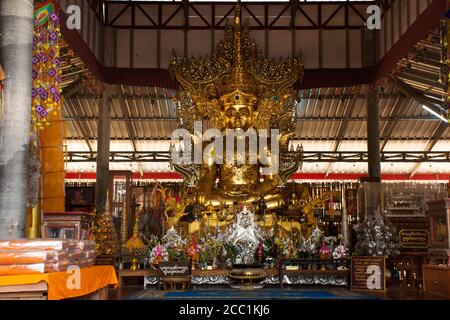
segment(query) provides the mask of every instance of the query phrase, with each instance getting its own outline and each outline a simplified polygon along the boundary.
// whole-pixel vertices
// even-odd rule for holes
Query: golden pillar
[[[27,238],[40,238],[41,236],[41,210],[40,201],[39,199],[36,205],[34,208],[27,207],[26,218],[26,228],[25,232]]]
[[[43,211],[65,211],[64,176],[65,172],[64,167],[63,130],[63,124],[60,111],[56,115],[52,113],[48,115],[48,119],[49,125],[38,132],[39,136],[39,143],[35,146],[33,145],[29,148],[40,148],[34,151],[40,161],[41,167],[41,172],[39,184],[38,198],[35,207],[27,207],[25,233],[27,238],[39,238],[41,235],[41,219]]]
[[[63,121],[61,117],[61,113],[57,112],[56,114],[52,113],[48,115],[49,126],[39,132],[41,151],[41,164],[42,210],[46,212],[49,211],[65,211],[65,205],[64,178],[65,173],[64,166],[63,132]]]
[[[37,139],[37,135],[33,134],[30,140],[29,150],[28,171],[28,197],[26,213],[25,228],[25,236],[28,238],[39,238],[41,235],[41,184],[40,161],[40,148]]]

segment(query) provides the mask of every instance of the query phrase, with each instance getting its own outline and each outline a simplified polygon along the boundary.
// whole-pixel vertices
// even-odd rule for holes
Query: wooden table
[[[46,282],[42,281],[41,282],[34,284],[12,285],[0,286],[0,300],[47,300],[47,296],[48,286]]]
[[[123,287],[123,278],[130,277],[138,277],[153,276],[157,276],[158,274],[157,270],[149,269],[129,270],[131,269],[123,269],[118,271],[118,273],[119,287]]]
[[[230,269],[220,269],[206,270],[194,269],[196,270],[192,270],[192,276],[209,276],[224,275],[228,275],[228,273],[232,270]],[[278,270],[276,269],[264,269],[268,276],[274,275],[278,275]]]
[[[424,284],[424,291],[426,292],[443,298],[450,299],[450,266],[426,265],[422,266],[423,270]]]
[[[34,284],[13,285],[7,286],[0,286],[0,300],[48,300],[48,286],[46,282],[42,281],[41,282]],[[87,295],[79,297],[74,298],[70,298],[67,300],[108,300],[108,285]]]
[[[4,276],[0,276],[0,299],[9,299],[20,300],[27,299],[50,300],[75,299],[90,300],[108,300],[108,285],[116,286],[118,282],[114,268],[111,266],[92,266],[94,267],[82,268],[72,272],[66,271],[40,274],[31,274]]]
[[[181,285],[181,289],[184,290],[188,289],[190,285],[191,280],[191,276],[170,276],[166,277],[162,277],[160,278],[161,284],[164,290],[172,290],[172,291],[177,289],[177,285]]]
[[[348,279],[350,274],[350,270],[282,270],[282,272],[278,274],[280,287],[283,287],[283,275],[306,276],[315,276],[334,277],[342,279],[347,279],[346,285],[348,288],[349,284],[349,283]],[[340,285],[336,283],[337,284],[329,284],[332,285]]]
[[[196,269],[191,271],[191,284],[195,286],[197,285],[210,284],[222,285],[223,284],[229,284],[228,274],[231,270],[227,269],[204,270]],[[348,286],[349,270],[282,270],[281,279],[285,276],[291,277],[307,277],[322,276],[330,278],[336,277],[343,281],[339,283],[337,282],[334,284],[330,283],[330,285]],[[122,277],[135,276],[150,277],[151,279],[150,284],[159,286],[161,284],[157,270],[137,270],[133,271],[129,270],[119,270],[119,284],[123,287],[123,282]],[[280,277],[278,269],[264,269],[267,275],[267,284],[272,284],[280,285]],[[199,283],[198,279],[202,277],[208,278],[213,278],[213,279],[204,283]],[[294,282],[293,284],[303,284]],[[174,281],[180,283],[183,281]],[[323,285],[327,285],[324,282]]]

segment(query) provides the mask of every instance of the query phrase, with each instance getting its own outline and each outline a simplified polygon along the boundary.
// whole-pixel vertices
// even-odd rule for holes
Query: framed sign
[[[351,281],[350,286],[351,290],[366,291],[384,291],[386,287],[385,266],[385,257],[357,256],[351,258]]]
[[[404,249],[427,249],[429,246],[429,234],[428,230],[422,229],[402,229],[399,233],[399,239],[400,247]]]

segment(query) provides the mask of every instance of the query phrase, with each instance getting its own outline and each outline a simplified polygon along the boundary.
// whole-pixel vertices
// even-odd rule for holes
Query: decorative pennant
[[[32,76],[33,80],[32,103],[32,131],[43,129],[51,123],[46,118],[51,113],[56,114],[60,111],[61,103],[61,77],[59,43],[61,36],[58,14],[55,5],[51,0],[36,7],[34,16],[35,20],[33,42],[34,48],[32,61],[33,67]]]
[[[56,15],[55,13],[55,9],[54,4],[50,1],[41,5],[35,9],[34,17],[35,21],[35,28],[38,28],[43,26],[49,22],[51,16]]]

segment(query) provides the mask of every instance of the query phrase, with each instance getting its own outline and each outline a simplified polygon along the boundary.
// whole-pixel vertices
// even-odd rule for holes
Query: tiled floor
[[[416,289],[412,289],[402,290],[398,287],[390,287],[385,294],[373,294],[374,296],[386,299],[395,300],[430,300],[439,299],[438,297],[427,295],[429,294],[424,294],[422,290]],[[110,300],[118,300],[125,299],[137,293],[143,289],[143,285],[131,285],[116,289],[110,290]],[[208,286],[200,288],[203,289],[207,288],[214,289],[222,288],[227,291],[227,287]],[[150,288],[147,290],[157,290],[154,288]],[[322,290],[325,288],[317,288],[318,290]],[[295,287],[298,289],[302,287]],[[346,290],[344,289],[337,289],[340,290]],[[310,289],[315,289],[313,288],[307,288]]]

